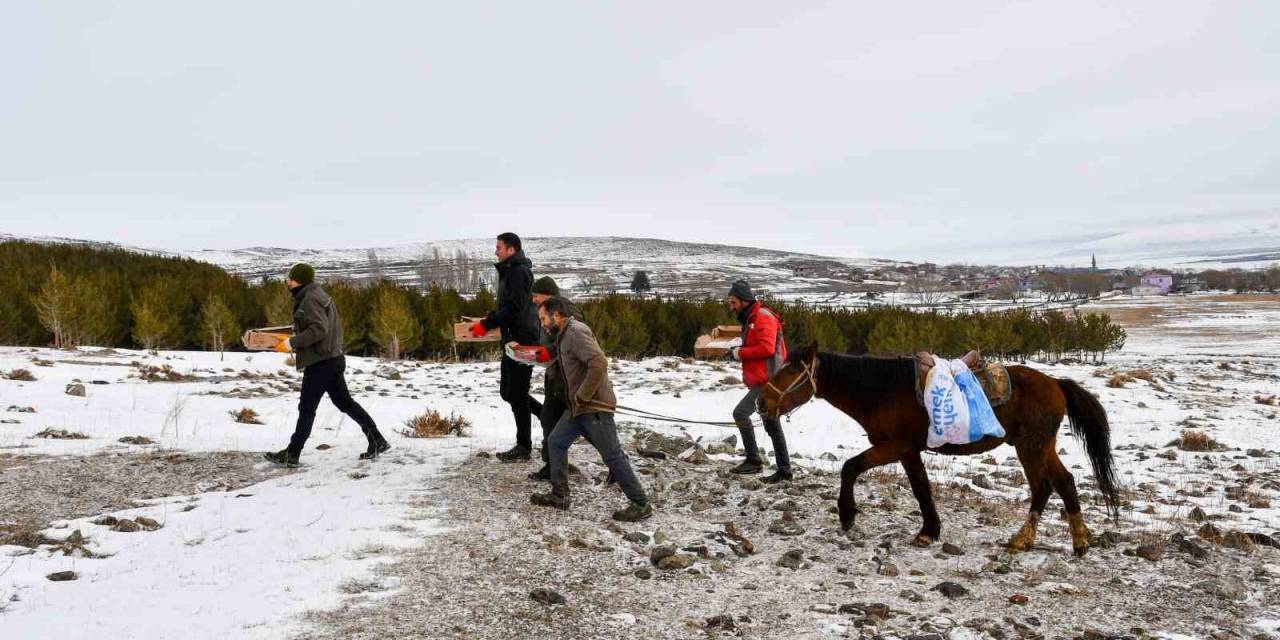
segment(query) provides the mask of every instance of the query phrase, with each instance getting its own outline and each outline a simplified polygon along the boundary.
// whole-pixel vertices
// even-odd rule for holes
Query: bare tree
[[[919,304],[925,306],[935,306],[946,300],[948,294],[944,285],[938,282],[932,282],[922,277],[911,277],[902,286],[903,291],[908,294]]]

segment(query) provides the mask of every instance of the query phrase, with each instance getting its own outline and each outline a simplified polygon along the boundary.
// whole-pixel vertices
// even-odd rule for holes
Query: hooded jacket
[[[785,360],[787,352],[783,332],[783,322],[774,312],[756,300],[741,314],[743,343],[738,350],[738,359],[742,362],[743,380],[748,388],[756,388],[764,385]]]
[[[505,261],[494,264],[499,276],[497,291],[497,308],[486,316],[481,323],[486,330],[500,327],[502,344],[513,341],[526,345],[538,344],[539,330],[536,308],[531,299],[533,278],[532,263],[521,250]]]
[[[300,371],[312,364],[342,355],[343,332],[341,319],[335,304],[330,296],[316,283],[312,282],[291,291],[295,300],[293,318],[294,336],[288,340],[295,353],[296,366]]]

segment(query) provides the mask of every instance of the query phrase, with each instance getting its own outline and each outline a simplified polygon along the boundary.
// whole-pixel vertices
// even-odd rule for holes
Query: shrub
[[[1218,451],[1225,449],[1226,447],[1204,432],[1192,429],[1186,429],[1181,432],[1179,437],[1170,443],[1170,446],[1175,446],[1182,450],[1195,452]]]
[[[230,411],[229,413],[237,423],[246,424],[263,424],[258,413],[252,408],[245,407],[235,411]]]
[[[447,417],[434,410],[429,410],[424,413],[407,420],[405,424],[406,429],[399,431],[402,436],[413,438],[436,438],[450,435],[465,436],[466,430],[471,427],[471,423],[463,417],[452,413]]]
[[[4,378],[15,381],[28,381],[26,382],[36,381],[35,377],[28,369],[16,368],[3,375]]]

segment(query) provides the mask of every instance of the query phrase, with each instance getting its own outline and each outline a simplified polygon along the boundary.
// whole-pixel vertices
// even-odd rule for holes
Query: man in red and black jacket
[[[742,324],[742,346],[731,349],[727,357],[742,363],[743,380],[749,391],[733,410],[733,418],[739,427],[747,459],[731,470],[738,474],[754,474],[762,472],[763,464],[756,442],[751,417],[757,410],[757,400],[763,387],[786,359],[786,347],[783,335],[783,323],[776,313],[757,301],[747,281],[739,280],[732,284],[727,302]],[[761,480],[768,483],[792,480],[793,475],[786,442],[779,419],[762,416],[762,420],[773,445],[777,467],[777,472]]]

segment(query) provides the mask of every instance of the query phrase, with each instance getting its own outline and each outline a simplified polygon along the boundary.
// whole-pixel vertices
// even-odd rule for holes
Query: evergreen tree
[[[175,297],[173,283],[163,280],[157,280],[145,286],[134,300],[130,307],[134,320],[133,339],[145,349],[154,350],[170,347],[179,341],[180,326],[173,305]]]
[[[640,270],[634,271],[634,274],[630,286],[631,291],[634,293],[639,293],[646,292],[651,290],[651,286],[649,277],[646,271]]]
[[[375,305],[370,316],[370,338],[382,349],[384,354],[391,360],[399,360],[404,352],[414,350],[421,341],[421,327],[400,289],[394,286],[380,286],[377,291]]]

